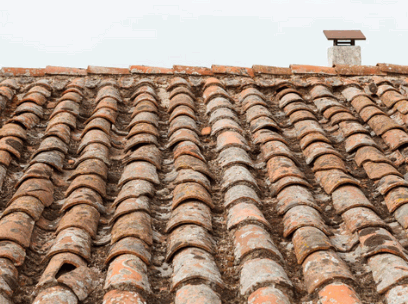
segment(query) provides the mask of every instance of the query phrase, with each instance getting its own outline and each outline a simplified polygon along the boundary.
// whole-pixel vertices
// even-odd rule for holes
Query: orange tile
[[[129,67],[131,73],[134,74],[173,74],[173,69],[169,68],[157,67],[145,66],[137,65],[133,65]]]
[[[408,74],[408,66],[404,65],[389,64],[383,63],[378,63],[377,65],[382,72],[389,74]]]
[[[219,86],[210,86],[205,89],[203,95],[205,105],[206,104],[212,99],[216,97],[223,97],[227,99],[231,99],[230,98],[229,94],[221,87]]]
[[[8,67],[4,67],[0,70],[3,72],[4,76],[30,76],[37,77],[44,76],[45,74],[45,69],[41,68],[22,68]]]
[[[355,280],[347,265],[335,252],[329,250],[327,251],[318,251],[308,256],[303,263],[303,270],[304,278],[308,293],[311,294],[318,288],[327,282],[332,280],[336,278],[341,279],[348,279]]]
[[[175,298],[175,304],[205,304],[209,303],[216,304],[221,304],[221,301],[217,294],[208,286],[203,284],[197,285],[189,285],[184,286],[177,291]]]
[[[349,286],[343,283],[333,283],[324,287],[319,293],[319,297],[322,304],[360,304],[362,303],[358,297],[355,291]]]
[[[176,254],[173,259],[173,267],[174,271],[171,280],[171,290],[176,289],[181,283],[190,282],[195,279],[200,279],[206,281],[211,284],[216,284],[223,289],[224,284],[221,278],[221,275],[219,271],[212,255],[201,249],[192,247],[184,249]]]
[[[259,258],[255,258],[244,263],[242,267],[241,273],[240,284],[240,289],[241,295],[245,295],[253,292],[256,286],[264,285],[267,283],[272,284],[283,285],[289,287],[293,287],[292,283],[285,272],[283,268],[279,264],[272,260],[265,258],[263,259]]]
[[[242,76],[254,77],[254,73],[252,69],[251,68],[241,67],[232,66],[216,65],[212,65],[211,69],[214,74],[229,74],[233,75]]]
[[[174,77],[169,80],[169,83],[166,90],[169,91],[171,91],[179,87],[184,87],[190,89],[191,89],[191,86],[189,82],[185,79],[177,76],[178,77]],[[210,79],[215,79],[213,78],[209,78],[207,81]],[[216,80],[218,81],[217,78]],[[204,88],[205,90],[205,87]]]
[[[116,258],[110,263],[105,282],[104,289],[114,289],[121,288],[123,286],[129,286],[132,288],[139,289],[146,292],[150,292],[150,286],[149,281],[147,275],[147,268],[143,261],[137,257],[131,254],[123,254]]]
[[[85,231],[79,228],[71,227],[60,232],[57,236],[53,245],[47,254],[46,259],[60,253],[72,253],[81,257],[90,262],[91,256],[91,245],[92,241],[90,235]]]
[[[114,243],[111,247],[108,255],[105,261],[105,265],[109,265],[112,260],[117,257],[126,254],[131,254],[136,256],[142,260],[142,261],[148,265],[150,265],[151,255],[149,247],[144,241],[136,237],[125,237]]]
[[[201,201],[207,205],[211,208],[214,208],[214,204],[213,204],[211,196],[205,188],[199,184],[190,182],[188,183],[180,184],[175,187],[174,191],[174,195],[172,205],[173,210],[180,204],[185,201],[192,200],[192,199]]]
[[[319,229],[327,235],[333,235],[329,228],[324,222],[317,210],[311,207],[304,205],[300,205],[292,208],[288,210],[283,219],[284,227],[284,231],[283,233],[284,237],[288,237],[299,228],[308,226],[315,227]]]
[[[211,213],[210,208],[205,204],[199,201],[195,200],[190,200],[180,205],[171,213],[171,217],[167,223],[166,229],[168,233],[179,225],[190,224],[198,225],[203,227],[210,231],[212,230]]]
[[[93,66],[88,66],[87,71],[88,74],[105,74],[109,75],[122,74],[130,74],[129,69],[127,68],[119,68],[111,67]]]
[[[200,248],[206,251],[211,254],[215,253],[214,252],[214,244],[211,237],[207,231],[207,230],[200,226],[194,224],[190,225],[182,225],[176,228],[168,235],[167,240],[167,249],[166,260],[170,261],[174,254],[184,248],[191,247]]]
[[[116,290],[112,290],[105,294],[105,295],[103,299],[103,303],[106,304],[147,304],[147,302],[136,292],[128,291]]]
[[[79,302],[75,294],[67,287],[58,286],[54,286],[46,289],[40,292],[33,302],[36,304],[48,304],[59,303],[64,304],[75,303]]]
[[[302,264],[307,257],[314,252],[321,250],[327,250],[333,247],[329,239],[320,229],[313,227],[309,227],[305,226],[307,227],[302,227],[296,230],[293,236],[292,242],[293,242],[295,253],[298,263],[298,264]]]
[[[387,253],[375,255],[368,259],[368,264],[372,271],[374,281],[377,285],[376,289],[378,293],[382,294],[388,291],[392,287],[400,281],[404,279],[408,278],[408,264],[405,260],[400,257]]]
[[[292,70],[289,68],[279,67],[260,65],[253,65],[252,68],[255,74],[261,74],[280,75],[292,75]]]
[[[46,66],[45,70],[45,74],[48,75],[78,75],[85,76],[87,75],[87,71],[86,69],[74,68],[69,67],[51,66]]]
[[[228,213],[227,224],[227,229],[229,230],[234,228],[246,222],[249,223],[255,223],[270,228],[270,225],[261,212],[254,204],[250,203],[238,203],[230,208]],[[225,206],[228,207],[229,204],[226,202]],[[231,188],[232,189],[237,188],[238,186]],[[227,201],[227,197],[226,200]]]
[[[213,73],[210,68],[203,67],[187,66],[178,65],[174,65],[173,67],[174,73],[175,74],[196,75],[194,76],[209,76],[213,75]]]
[[[149,214],[139,211],[141,212],[134,212],[120,216],[115,223],[112,228],[111,236],[111,244],[115,243],[121,239],[127,237],[136,237],[142,240],[146,243],[151,246],[153,241],[152,239],[153,235],[151,228],[151,218]]]
[[[365,66],[361,65],[359,66],[341,65],[337,65],[335,66],[335,70],[339,75],[350,76],[363,76],[382,75],[386,75],[385,73],[381,71],[379,67],[375,66]]]
[[[201,130],[201,135],[206,136],[210,134],[211,132],[211,127],[206,127]]]
[[[291,69],[294,74],[310,74],[329,75],[335,75],[337,74],[334,68],[330,67],[321,66],[305,65],[299,65],[295,64],[290,66]]]

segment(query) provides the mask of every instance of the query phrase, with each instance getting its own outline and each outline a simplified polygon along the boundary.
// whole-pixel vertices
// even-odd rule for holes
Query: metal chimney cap
[[[328,40],[366,40],[366,38],[363,33],[359,30],[324,30],[323,32]]]
[[[366,40],[366,38],[363,33],[359,30],[324,30],[323,32],[328,40],[333,40],[333,45],[337,46],[342,45],[355,45],[355,40]]]

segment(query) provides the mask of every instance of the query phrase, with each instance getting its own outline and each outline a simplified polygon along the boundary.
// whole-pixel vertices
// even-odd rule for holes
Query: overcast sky
[[[23,67],[43,67],[50,65],[85,68],[89,65],[124,67],[131,65],[144,65],[170,67],[174,64],[201,66],[216,64],[250,67],[254,64],[259,64],[286,67],[293,64],[327,65],[327,49],[333,44],[323,36],[323,29],[361,29],[368,40],[356,42],[362,47],[362,64],[373,65],[382,62],[408,65],[408,2],[404,0],[278,0],[227,1],[217,0],[163,1],[152,0],[136,1],[97,1],[83,0],[57,1],[33,0],[27,1],[2,1],[0,8],[0,66]]]

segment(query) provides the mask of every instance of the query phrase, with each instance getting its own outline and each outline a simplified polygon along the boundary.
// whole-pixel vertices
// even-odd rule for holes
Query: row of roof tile
[[[39,77],[47,75],[72,75],[83,76],[95,74],[108,75],[147,74],[179,74],[203,76],[208,76],[220,74],[254,77],[262,74],[283,76],[300,75],[305,74],[309,75],[356,76],[361,76],[380,75],[385,76],[390,74],[394,74],[408,75],[408,66],[380,63],[375,66],[369,66],[359,65],[355,66],[345,65],[337,65],[333,67],[306,65],[291,65],[287,68],[261,65],[253,65],[252,68],[220,65],[212,65],[212,68],[203,67],[176,65],[172,68],[154,67],[138,65],[133,65],[128,68],[89,66],[86,69],[54,66],[48,66],[45,68],[29,68],[3,67],[0,71],[0,76],[24,76]]]

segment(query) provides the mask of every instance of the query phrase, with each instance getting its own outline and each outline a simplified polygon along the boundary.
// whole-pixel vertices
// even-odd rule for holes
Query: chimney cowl
[[[328,56],[329,66],[342,65],[361,65],[361,47],[355,45],[355,40],[366,40],[366,38],[360,30],[324,30],[323,32],[328,40],[333,40],[333,46],[328,49]]]

